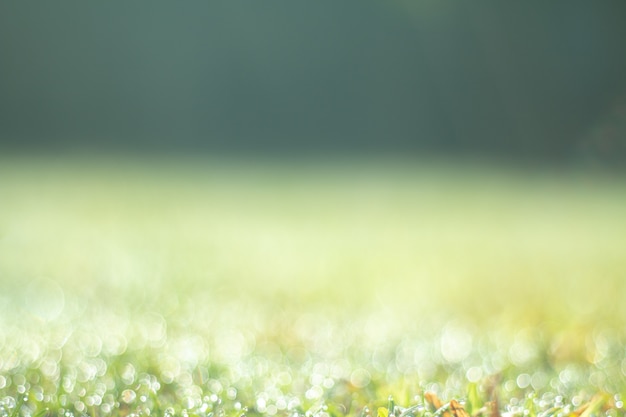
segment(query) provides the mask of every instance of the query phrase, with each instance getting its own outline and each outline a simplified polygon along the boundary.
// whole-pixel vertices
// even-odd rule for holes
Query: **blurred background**
[[[65,291],[96,295],[100,284],[121,295],[146,297],[145,282],[153,283],[155,301],[172,285],[172,293],[224,290],[234,296],[265,294],[280,304],[351,302],[362,307],[397,297],[394,308],[468,310],[482,318],[504,308],[528,316],[527,298],[573,286],[563,301],[550,306],[550,313],[590,315],[597,310],[620,317],[623,307],[600,302],[603,296],[621,294],[624,258],[624,180],[620,169],[626,160],[626,6],[623,1],[518,2],[370,1],[322,2],[243,3],[239,2],[102,2],[67,1],[38,4],[11,0],[0,4],[0,139],[2,207],[0,211],[0,272],[6,284],[22,292],[22,281],[49,277]],[[519,301],[491,299],[464,309],[468,294],[483,294],[498,290],[519,295]],[[607,292],[596,292],[597,276],[608,277]],[[413,304],[411,300],[426,287],[432,296]]]
[[[88,3],[71,0],[37,5],[16,1],[0,4],[0,148],[18,151],[88,151],[210,153],[346,153],[475,154],[543,160],[579,160],[607,163],[624,160],[626,119],[626,5],[620,0],[501,3],[493,0],[467,4],[450,1],[332,1],[259,3],[194,1],[180,5],[165,1]]]
[[[374,398],[385,401],[390,392],[405,405],[415,401],[414,393],[432,390],[447,398],[465,396],[465,386],[501,374],[505,396],[524,398],[528,390],[553,390],[541,410],[588,385],[575,407],[595,392],[623,393],[626,377],[623,347],[626,340],[626,180],[626,4],[623,0],[589,1],[460,2],[427,0],[263,1],[120,1],[92,2],[63,0],[55,2],[0,1],[0,397],[12,398],[38,386],[38,401],[78,411],[102,405],[102,416],[119,407],[124,412],[156,401],[134,397],[159,393],[163,403],[191,409],[217,404],[218,394],[238,416],[244,405],[260,415],[290,415],[296,409],[327,417],[318,401],[329,400],[355,415]]]

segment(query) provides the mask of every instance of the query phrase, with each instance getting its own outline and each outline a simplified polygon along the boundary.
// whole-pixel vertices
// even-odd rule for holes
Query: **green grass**
[[[462,162],[385,161],[281,162],[107,158],[75,159],[25,158],[0,160],[0,416],[35,415],[115,416],[140,415],[337,417],[342,416],[451,417],[447,402],[457,398],[471,414],[494,416],[492,401],[502,415],[526,417],[624,415],[621,398],[626,394],[626,177],[613,173],[570,169],[536,170]],[[445,407],[438,410],[423,398],[426,392],[436,392]]]

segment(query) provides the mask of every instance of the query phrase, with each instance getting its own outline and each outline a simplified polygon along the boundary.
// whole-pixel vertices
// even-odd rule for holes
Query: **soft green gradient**
[[[5,161],[1,164],[0,271],[4,285],[20,285],[39,277],[49,277],[70,293],[88,297],[98,287],[124,297],[141,288],[144,297],[159,297],[163,291],[197,289],[285,304],[322,303],[378,308],[391,305],[418,309],[435,307],[480,316],[508,310],[536,314],[580,315],[602,313],[623,317],[625,313],[619,301],[626,264],[626,183],[619,177],[586,171],[536,171],[501,167],[481,167],[478,163],[407,161],[396,162],[338,161],[317,165],[312,162],[278,163],[251,161],[114,159],[94,161]]]

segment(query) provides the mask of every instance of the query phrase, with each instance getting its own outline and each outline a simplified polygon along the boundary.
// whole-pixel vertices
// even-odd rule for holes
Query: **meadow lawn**
[[[377,159],[327,160],[113,157],[55,158],[21,156],[0,158],[0,416],[242,416],[337,417],[341,416],[464,417],[449,401],[456,400],[470,415],[531,417],[624,415],[622,398],[626,395],[626,174],[587,168],[533,167],[454,160]]]

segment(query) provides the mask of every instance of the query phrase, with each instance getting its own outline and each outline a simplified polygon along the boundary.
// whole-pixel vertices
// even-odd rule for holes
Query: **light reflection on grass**
[[[566,414],[602,391],[614,396],[605,401],[615,413],[626,388],[624,349],[626,245],[626,183],[621,176],[574,170],[537,173],[518,169],[461,164],[426,164],[422,162],[296,164],[226,163],[217,161],[95,160],[62,160],[25,159],[0,163],[0,397],[5,415],[34,413],[46,408],[90,415],[166,414],[229,415],[360,414],[365,406],[385,406],[391,393],[400,407],[422,403],[424,391],[436,391],[442,398],[471,400],[467,388],[477,384],[479,402],[488,400],[491,387],[498,386],[503,410],[516,415],[555,408]],[[19,407],[17,402],[28,392],[28,401]],[[426,406],[415,415],[431,413]],[[527,405],[526,394],[536,395]]]

